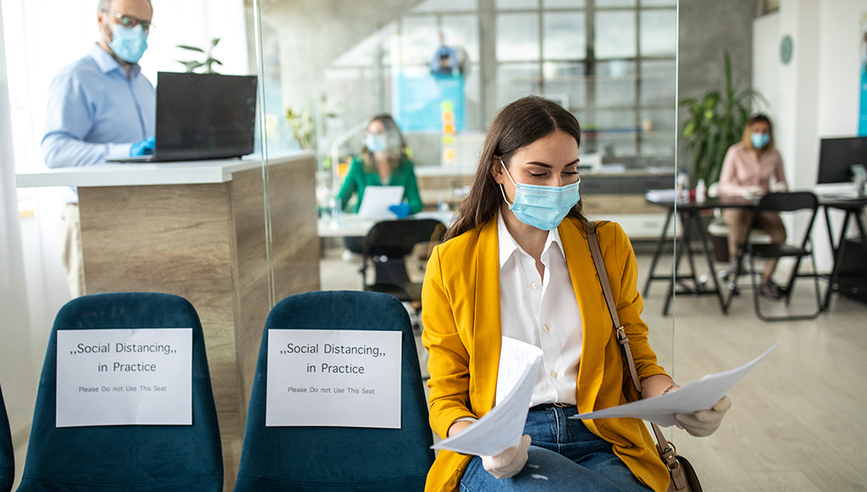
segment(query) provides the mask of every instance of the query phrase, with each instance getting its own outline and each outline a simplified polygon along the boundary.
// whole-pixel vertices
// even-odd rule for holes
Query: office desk
[[[666,220],[659,238],[643,293],[647,297],[652,280],[668,280],[669,286],[662,312],[664,316],[668,314],[671,299],[675,292],[675,283],[684,288],[676,293],[680,294],[703,295],[713,295],[717,296],[722,314],[727,314],[727,308],[714,267],[714,259],[708,244],[707,232],[700,220],[700,212],[717,208],[753,208],[758,201],[737,197],[710,198],[700,203],[693,201],[678,202],[666,199],[647,199],[648,202],[667,209]],[[673,275],[655,275],[655,269],[666,240],[668,228],[675,213],[680,217],[683,228],[681,235],[682,240],[677,242]],[[708,266],[713,285],[713,290],[707,290],[697,278],[693,252],[689,245],[689,237],[693,230],[697,231]],[[680,265],[685,252],[690,268],[689,276],[680,274]],[[684,281],[693,282],[691,287],[684,285]]]
[[[824,207],[824,213],[833,255],[833,266],[822,308],[827,311],[830,305],[830,299],[833,292],[837,290],[846,236],[848,231],[849,223],[853,220],[858,228],[865,257],[867,257],[867,236],[862,214],[867,203],[867,197],[855,198],[845,198],[825,197],[819,196],[820,205]],[[838,239],[835,244],[830,218],[830,209],[843,211],[845,215]]]
[[[79,168],[61,168],[17,175],[18,187],[78,186],[86,292],[153,291],[179,295],[189,300],[198,312],[203,328],[222,440],[226,490],[231,490],[238,470],[246,411],[254,376],[263,326],[270,309],[268,272],[272,270],[274,293],[277,300],[292,294],[319,289],[319,241],[316,235],[315,156],[312,152],[299,152],[269,160],[269,208],[271,220],[270,262],[266,232],[262,161],[237,159],[157,164],[112,164]]]
[[[318,236],[322,238],[329,237],[361,237],[366,236],[375,223],[385,220],[398,220],[395,218],[372,218],[360,217],[356,214],[344,213],[336,220],[329,215],[320,217],[317,224]],[[432,218],[440,221],[448,227],[454,222],[455,216],[455,212],[421,212],[406,218],[411,219],[421,219]]]

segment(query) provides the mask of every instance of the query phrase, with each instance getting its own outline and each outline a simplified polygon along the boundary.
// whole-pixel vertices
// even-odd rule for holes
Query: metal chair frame
[[[785,244],[755,244],[749,239],[755,225],[751,224],[748,231],[745,244],[741,247],[741,256],[747,255],[749,260],[749,274],[753,291],[754,309],[760,319],[767,322],[815,319],[822,311],[822,304],[813,245],[810,236],[818,209],[818,198],[811,192],[789,192],[785,193],[771,193],[762,197],[754,209],[754,214],[765,212],[793,212],[807,210],[811,211],[809,221],[798,247]],[[817,310],[813,313],[801,315],[769,316],[762,313],[760,305],[760,287],[756,281],[757,272],[755,262],[756,257],[766,259],[777,259],[787,257],[796,258],[796,262],[787,282],[785,293],[785,304],[789,306],[795,281],[799,278],[813,277],[817,303]],[[814,273],[802,274],[798,272],[802,258],[810,256]],[[729,286],[730,294],[726,304],[727,309],[737,289],[736,283],[737,275],[744,272],[736,272]]]

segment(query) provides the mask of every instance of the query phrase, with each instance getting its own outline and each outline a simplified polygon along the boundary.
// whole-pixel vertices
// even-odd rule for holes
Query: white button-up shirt
[[[530,405],[559,402],[576,405],[576,382],[582,346],[582,328],[581,315],[557,229],[549,232],[540,260],[544,266],[544,278],[540,275],[533,258],[519,246],[509,232],[501,215],[498,213],[498,231],[500,274],[500,302],[502,335],[529,343],[542,349],[543,372],[537,376]],[[506,395],[499,395],[499,387],[496,401],[500,401]]]

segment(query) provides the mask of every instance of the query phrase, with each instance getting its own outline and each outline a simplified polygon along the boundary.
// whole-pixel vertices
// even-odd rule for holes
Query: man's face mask
[[[109,47],[116,56],[125,61],[131,63],[137,63],[141,58],[147,47],[147,35],[140,24],[133,27],[128,27],[118,24],[112,24],[112,38],[109,43]]]

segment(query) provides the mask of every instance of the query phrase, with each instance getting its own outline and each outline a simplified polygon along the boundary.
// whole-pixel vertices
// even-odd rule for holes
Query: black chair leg
[[[816,311],[810,314],[798,315],[776,316],[766,316],[760,311],[759,291],[754,291],[754,300],[755,310],[758,317],[765,322],[788,321],[810,320],[818,317],[823,312],[823,303],[821,297],[821,292],[819,287],[818,276],[816,273],[816,264],[814,256],[811,251],[810,257],[812,262],[814,284],[817,303],[817,307]],[[788,306],[788,300],[794,285],[794,282],[798,276],[798,268],[800,264],[800,257],[796,263],[796,268],[793,272],[788,285],[788,289],[786,301]],[[753,284],[755,287],[755,280]]]

